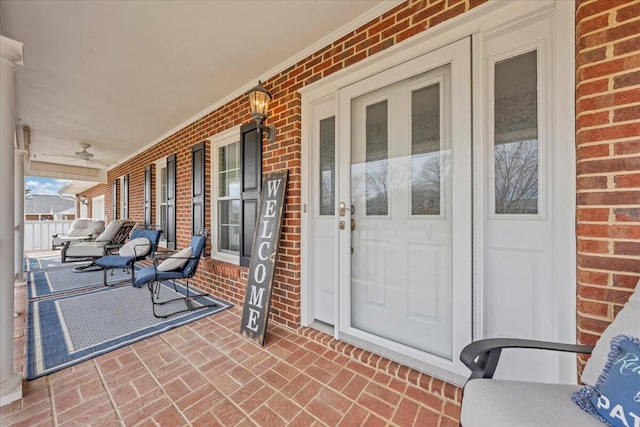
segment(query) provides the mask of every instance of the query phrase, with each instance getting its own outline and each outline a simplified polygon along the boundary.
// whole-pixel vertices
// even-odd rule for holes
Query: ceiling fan
[[[82,147],[82,151],[78,151],[73,155],[59,154],[47,153],[46,155],[50,156],[71,158],[75,158],[106,167],[110,166],[109,164],[103,161],[94,158],[94,154],[87,151],[87,149],[91,147],[91,144],[84,142],[79,143],[80,147]]]

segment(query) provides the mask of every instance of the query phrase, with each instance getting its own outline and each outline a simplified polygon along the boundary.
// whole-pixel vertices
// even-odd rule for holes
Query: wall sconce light
[[[266,126],[263,123],[266,119],[268,115],[268,109],[270,101],[272,98],[271,94],[263,87],[260,81],[259,81],[257,86],[248,91],[247,94],[249,97],[250,107],[252,116],[256,122],[259,130],[264,130],[267,138],[270,143],[274,142],[277,132],[275,125],[273,124]]]
[[[87,196],[83,194],[81,195],[77,195],[78,199],[79,202],[83,205],[88,205]]]

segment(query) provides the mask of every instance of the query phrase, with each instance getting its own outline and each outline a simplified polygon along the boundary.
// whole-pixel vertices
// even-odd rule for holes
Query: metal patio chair
[[[159,229],[151,229],[140,228],[132,230],[130,238],[130,243],[134,243],[137,239],[145,241],[133,245],[131,253],[123,254],[121,252],[125,246],[124,244],[114,245],[109,245],[109,249],[114,252],[99,258],[94,263],[104,269],[104,277],[103,282],[105,286],[114,286],[114,284],[109,284],[107,280],[107,271],[116,268],[120,268],[131,271],[131,283],[135,282],[135,270],[134,263],[144,259],[149,256],[153,256],[156,252],[161,235],[163,231]]]
[[[601,427],[605,425],[599,420],[579,407],[572,399],[572,394],[582,388],[579,384],[553,384],[525,381],[517,381],[493,379],[502,350],[517,348],[591,354],[581,377],[582,382],[591,386],[596,384],[601,373],[605,368],[605,364],[610,350],[612,338],[621,334],[640,338],[640,280],[633,294],[614,320],[605,330],[595,346],[567,344],[519,339],[485,339],[474,342],[466,346],[461,353],[460,359],[472,372],[463,390],[460,420],[461,427],[532,427],[536,426],[555,427],[573,426],[588,427]]]
[[[190,243],[191,256],[181,256],[179,252],[169,256],[163,255],[156,255],[151,266],[145,267],[140,270],[133,285],[137,287],[147,284],[151,294],[152,309],[155,317],[160,318],[166,318],[181,313],[213,307],[219,307],[217,303],[198,303],[194,298],[210,296],[208,293],[192,293],[189,288],[189,281],[196,273],[199,262],[204,250],[208,234],[208,230],[202,230],[197,234],[193,236]],[[183,296],[160,301],[161,281],[171,280],[175,291],[182,294]],[[165,314],[159,314],[155,311],[157,306],[162,306],[175,301],[184,301],[186,308]],[[160,261],[177,263],[176,267],[168,271],[163,271]],[[179,291],[176,285],[176,279],[185,280],[185,293]]]

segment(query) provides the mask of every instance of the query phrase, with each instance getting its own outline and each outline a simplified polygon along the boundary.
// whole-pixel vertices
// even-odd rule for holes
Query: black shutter
[[[176,155],[174,154],[167,157],[167,230],[165,230],[167,242],[167,248],[175,250],[177,248],[176,227]]]
[[[201,142],[192,148],[192,234],[195,235],[201,230],[206,228],[205,225],[205,157],[206,151],[205,142]]]
[[[240,133],[240,152],[241,160],[240,189],[241,193],[240,200],[241,209],[240,216],[240,234],[241,238],[240,251],[240,265],[247,267],[249,266],[255,231],[257,218],[259,198],[260,197],[262,174],[262,132],[257,130],[256,122],[252,122],[242,125]]]
[[[124,220],[129,218],[129,209],[128,205],[129,199],[129,176],[127,173],[125,176],[124,174],[123,185],[123,212],[122,216]]]
[[[144,170],[144,188],[143,192],[144,208],[144,221],[145,227],[150,227],[152,219],[151,215],[152,209],[151,211],[152,189],[151,191],[152,183],[152,165],[147,165]]]
[[[117,221],[118,217],[117,201],[118,193],[118,179],[113,180],[112,193],[112,219]]]

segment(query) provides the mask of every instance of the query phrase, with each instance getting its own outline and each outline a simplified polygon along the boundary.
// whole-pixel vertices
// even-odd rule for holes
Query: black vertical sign
[[[268,317],[275,273],[275,267],[282,225],[288,170],[266,174],[263,180],[258,219],[252,249],[247,288],[244,303],[242,321],[240,329],[241,334],[260,345],[264,345]]]

